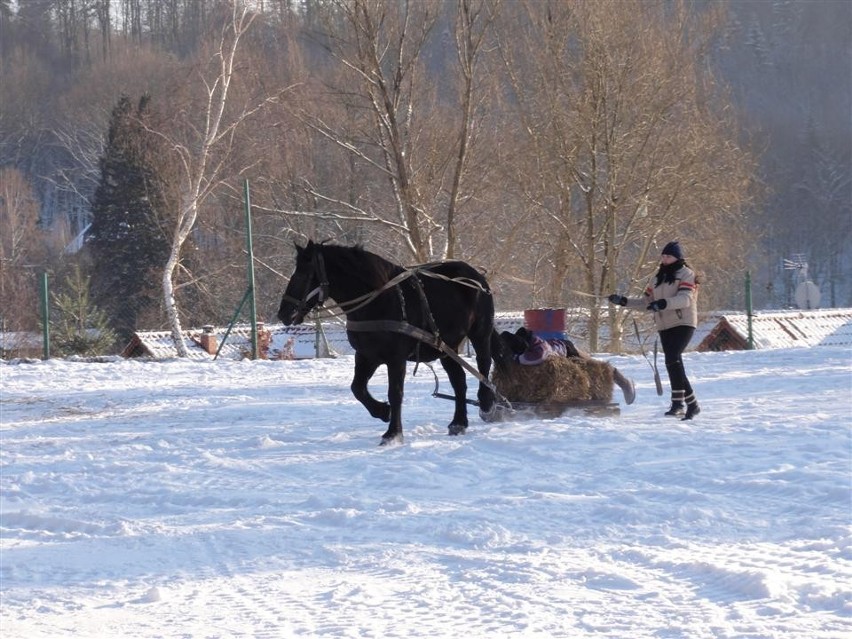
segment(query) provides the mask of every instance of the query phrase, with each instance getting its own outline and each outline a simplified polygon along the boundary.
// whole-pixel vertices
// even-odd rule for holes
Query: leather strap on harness
[[[432,334],[425,330],[405,322],[390,320],[366,320],[360,321],[346,320],[346,330],[356,332],[383,332],[390,331],[404,334],[430,346],[449,356],[475,377],[484,385],[497,394],[497,388],[474,367],[463,359],[460,355],[437,336]]]

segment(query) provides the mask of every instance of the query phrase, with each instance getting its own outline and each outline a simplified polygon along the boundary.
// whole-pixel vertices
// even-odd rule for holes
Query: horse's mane
[[[383,257],[369,251],[361,244],[347,246],[323,243],[317,245],[321,250],[333,252],[335,262],[349,273],[365,280],[370,286],[377,287],[381,286],[405,269]]]

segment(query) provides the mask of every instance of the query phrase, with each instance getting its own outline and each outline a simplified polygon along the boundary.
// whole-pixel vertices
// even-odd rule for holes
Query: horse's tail
[[[491,348],[491,356],[496,366],[501,372],[506,372],[513,358],[513,354],[502,339],[495,326],[493,326],[490,340]]]

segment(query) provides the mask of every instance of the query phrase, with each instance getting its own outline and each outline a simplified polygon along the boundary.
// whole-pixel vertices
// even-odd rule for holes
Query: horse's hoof
[[[497,404],[495,397],[489,393],[483,397],[479,397],[480,414],[488,414],[492,413],[494,409]]]
[[[498,411],[496,405],[493,405],[489,411],[481,410],[479,411],[479,415],[481,420],[487,423],[499,421]]]
[[[511,412],[511,409],[503,405],[495,404],[488,412],[480,410],[480,417],[484,422],[489,423],[501,422],[507,419]]]
[[[488,415],[494,412],[496,405],[495,401],[487,404],[480,403],[479,413],[481,417],[484,413],[484,415]]]
[[[467,429],[467,425],[458,425],[452,424],[448,426],[448,435],[453,436],[463,435]]]
[[[397,435],[389,436],[385,435],[383,436],[379,445],[382,446],[394,446],[403,444],[403,437],[402,433]]]

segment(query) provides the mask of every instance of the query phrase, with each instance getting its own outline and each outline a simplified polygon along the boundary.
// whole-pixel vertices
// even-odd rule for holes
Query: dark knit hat
[[[678,241],[673,241],[666,244],[661,253],[661,254],[666,255],[672,256],[679,260],[684,259],[683,251]]]

